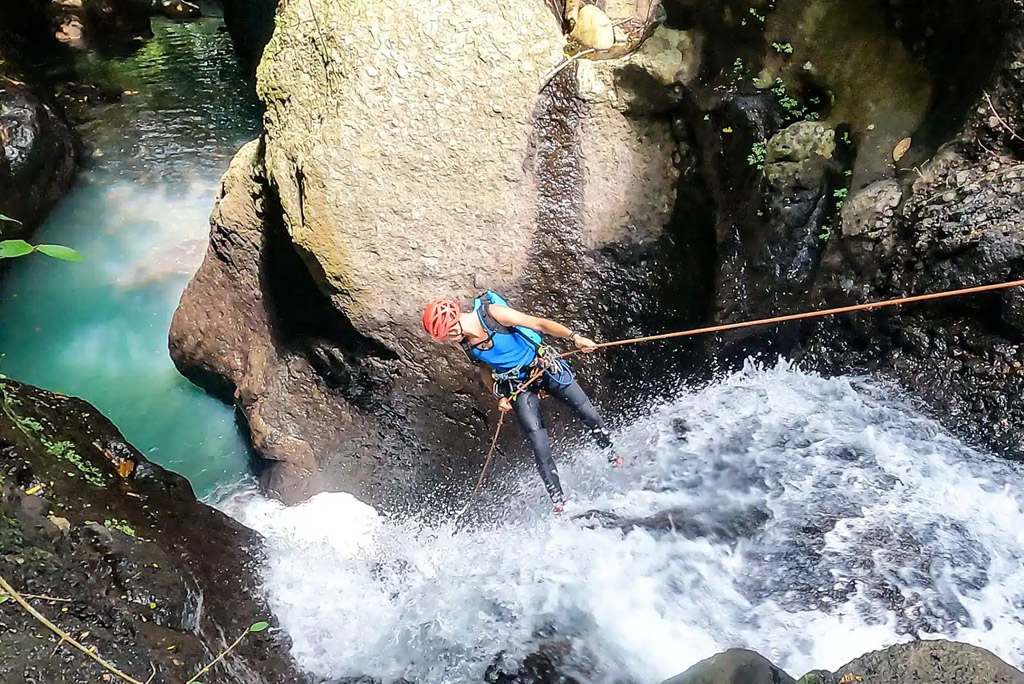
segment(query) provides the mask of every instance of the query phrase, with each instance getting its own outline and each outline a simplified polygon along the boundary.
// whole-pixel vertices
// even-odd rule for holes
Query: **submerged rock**
[[[258,591],[255,570],[262,552],[259,535],[196,500],[188,481],[148,461],[122,438],[115,427],[87,403],[3,379],[0,388],[0,575],[33,606],[62,629],[140,681],[147,681],[154,667],[156,684],[186,681],[256,621],[274,622]],[[68,645],[59,647],[57,637],[9,600],[2,604],[3,625],[0,629],[0,681],[75,684],[100,681],[106,671]],[[289,644],[276,628],[250,636],[203,680],[207,682],[302,682],[287,654]]]

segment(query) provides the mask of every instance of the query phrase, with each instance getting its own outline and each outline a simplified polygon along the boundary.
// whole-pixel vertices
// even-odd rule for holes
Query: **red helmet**
[[[433,301],[426,306],[423,316],[423,325],[426,331],[434,338],[440,340],[444,339],[455,324],[460,314],[460,309],[458,304],[454,299],[444,298]]]

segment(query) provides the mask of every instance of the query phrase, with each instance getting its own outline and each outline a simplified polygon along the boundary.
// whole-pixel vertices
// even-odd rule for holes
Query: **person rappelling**
[[[590,353],[599,347],[594,341],[555,321],[529,315],[512,308],[498,294],[488,291],[474,299],[472,310],[464,312],[456,300],[444,297],[426,305],[423,316],[424,329],[435,340],[459,345],[472,363],[479,366],[483,383],[497,398],[500,412],[513,411],[532,448],[540,475],[556,512],[564,510],[565,498],[551,451],[550,441],[540,406],[540,398],[551,395],[573,410],[588,428],[599,446],[608,450],[610,463],[620,465],[611,450],[611,440],[603,419],[576,380],[569,365],[545,348],[541,333],[568,340],[580,351]]]
[[[539,471],[557,512],[563,511],[565,499],[551,454],[550,443],[539,405],[540,396],[551,394],[574,410],[591,430],[599,445],[610,450],[611,440],[602,419],[579,385],[564,358],[579,352],[589,353],[600,349],[785,323],[1008,289],[1024,286],[1024,279],[971,287],[790,314],[597,343],[551,320],[528,315],[511,308],[499,295],[489,291],[475,298],[471,312],[462,312],[457,301],[447,298],[436,300],[427,305],[423,315],[423,327],[436,340],[459,344],[472,362],[481,365],[484,384],[499,398],[498,407],[503,415],[513,409],[533,448]],[[548,351],[543,345],[540,332],[572,341],[577,349],[559,354]],[[481,486],[503,423],[499,420],[477,487],[456,520],[465,515]],[[609,451],[609,461],[615,466],[622,462]]]

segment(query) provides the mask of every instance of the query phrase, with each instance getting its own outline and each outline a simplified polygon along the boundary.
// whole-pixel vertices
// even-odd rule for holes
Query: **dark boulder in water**
[[[987,650],[971,645],[943,640],[930,640],[901,644],[867,654],[858,658],[833,673],[834,681],[840,681],[853,675],[854,681],[875,684],[1024,684],[1024,674]]]
[[[757,653],[741,649],[729,650],[702,661],[681,674],[666,680],[662,684],[835,684],[842,683],[885,684],[1024,684],[1024,674],[985,649],[963,643],[935,640],[900,644],[864,655],[831,673],[823,670],[813,670],[796,680]]]
[[[21,81],[25,77],[5,64],[4,49],[0,43],[0,213],[21,222],[0,221],[0,238],[7,239],[25,236],[43,219],[50,208],[69,188],[75,177],[77,155],[73,134],[58,106]]]
[[[762,656],[752,651],[741,649],[731,649],[700,662],[681,674],[666,680],[662,684],[793,684],[795,680]]]
[[[187,480],[150,462],[127,442],[112,424],[86,402],[3,379],[0,394],[0,574],[15,590],[29,597],[29,603],[58,626],[140,681],[146,681],[154,667],[158,683],[184,682],[253,623],[274,620],[257,590],[256,568],[262,555],[259,535],[195,499]],[[57,637],[9,600],[2,606],[4,627],[0,632],[0,681],[81,684],[100,681],[105,671],[69,646],[57,648]],[[207,682],[303,682],[287,654],[289,643],[275,628],[248,636],[221,666],[202,678]]]

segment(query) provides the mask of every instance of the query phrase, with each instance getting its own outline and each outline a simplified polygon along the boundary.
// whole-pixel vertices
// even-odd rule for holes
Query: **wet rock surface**
[[[405,7],[341,12],[332,3],[292,4],[284,8],[257,75],[268,128],[258,160],[237,164],[262,171],[245,174],[264,187],[236,218],[225,200],[214,218],[213,249],[183,300],[170,335],[173,357],[186,374],[232,394],[246,413],[257,450],[270,464],[263,485],[291,502],[325,489],[346,489],[375,504],[427,499],[450,500],[451,487],[463,487],[486,450],[492,401],[481,393],[476,374],[457,350],[433,345],[420,328],[423,303],[446,294],[468,299],[484,288],[499,290],[521,308],[558,319],[605,339],[656,327],[677,327],[694,317],[686,297],[664,298],[665,292],[682,294],[692,274],[678,269],[680,232],[664,228],[675,223],[673,145],[666,115],[623,115],[637,84],[603,71],[584,94],[571,69],[547,77],[560,58],[562,38],[558,22],[543,3],[419,3]],[[604,392],[610,403],[623,402],[663,360],[625,350],[585,365],[589,387],[601,396],[599,377],[627,385]],[[241,322],[207,313],[229,288],[256,313]],[[643,53],[647,65],[683,63],[678,41],[664,39],[653,53]],[[212,337],[233,341],[216,349]],[[246,276],[227,276],[244,265]],[[245,255],[258,243],[263,252]]]
[[[822,670],[812,671],[795,680],[762,656],[752,651],[735,649],[718,654],[695,665],[685,672],[667,680],[662,684],[836,684],[840,682],[869,682],[873,684],[1014,684],[1024,681],[1024,673],[1012,667],[987,650],[963,643],[937,640],[912,642],[897,645],[861,656],[832,673]]]
[[[953,8],[943,17],[917,3],[846,3],[841,10],[828,2],[788,2],[753,10],[740,21],[724,2],[696,9],[681,1],[669,15],[713,36],[734,30],[734,42],[706,50],[702,79],[684,86],[676,120],[681,156],[690,153],[714,203],[716,256],[713,319],[728,322],[1015,280],[1023,275],[1020,179],[1022,12],[1018,3],[984,2],[970,18]],[[1024,454],[1024,414],[1010,398],[1021,393],[1020,293],[1012,291],[809,323],[745,331],[707,342],[709,355],[740,360],[750,354],[795,354],[810,366],[838,373],[866,371],[895,380],[956,431],[1017,459]],[[941,46],[959,44],[964,35],[978,36],[983,46],[955,65]]]
[[[0,7],[0,213],[17,220],[21,223],[0,222],[0,238],[7,239],[25,236],[38,225],[49,209],[71,185],[76,171],[77,153],[74,135],[64,116],[62,108],[54,101],[49,83],[33,69],[26,68],[28,44],[46,39],[42,15],[33,16],[31,12],[16,12],[14,7]]]
[[[155,670],[154,683],[185,682],[255,621],[273,621],[256,588],[256,570],[262,555],[259,535],[196,500],[186,480],[155,465],[126,443],[113,425],[85,402],[3,379],[0,421],[0,573],[30,604],[66,632],[142,682]],[[67,644],[58,648],[58,638],[8,599],[0,604],[0,680],[32,684],[99,682],[105,671]],[[265,632],[251,635],[203,680],[209,682],[302,682],[287,655],[288,641],[273,627]]]
[[[733,649],[716,655],[698,663],[683,673],[667,680],[662,684],[792,684],[795,680],[762,656],[752,651],[741,649]]]
[[[5,239],[26,235],[40,222],[50,208],[72,184],[76,169],[76,152],[73,134],[58,106],[40,96],[0,65],[0,188],[0,213],[18,220],[21,223],[0,222],[0,236]],[[0,62],[4,56],[0,50]]]

